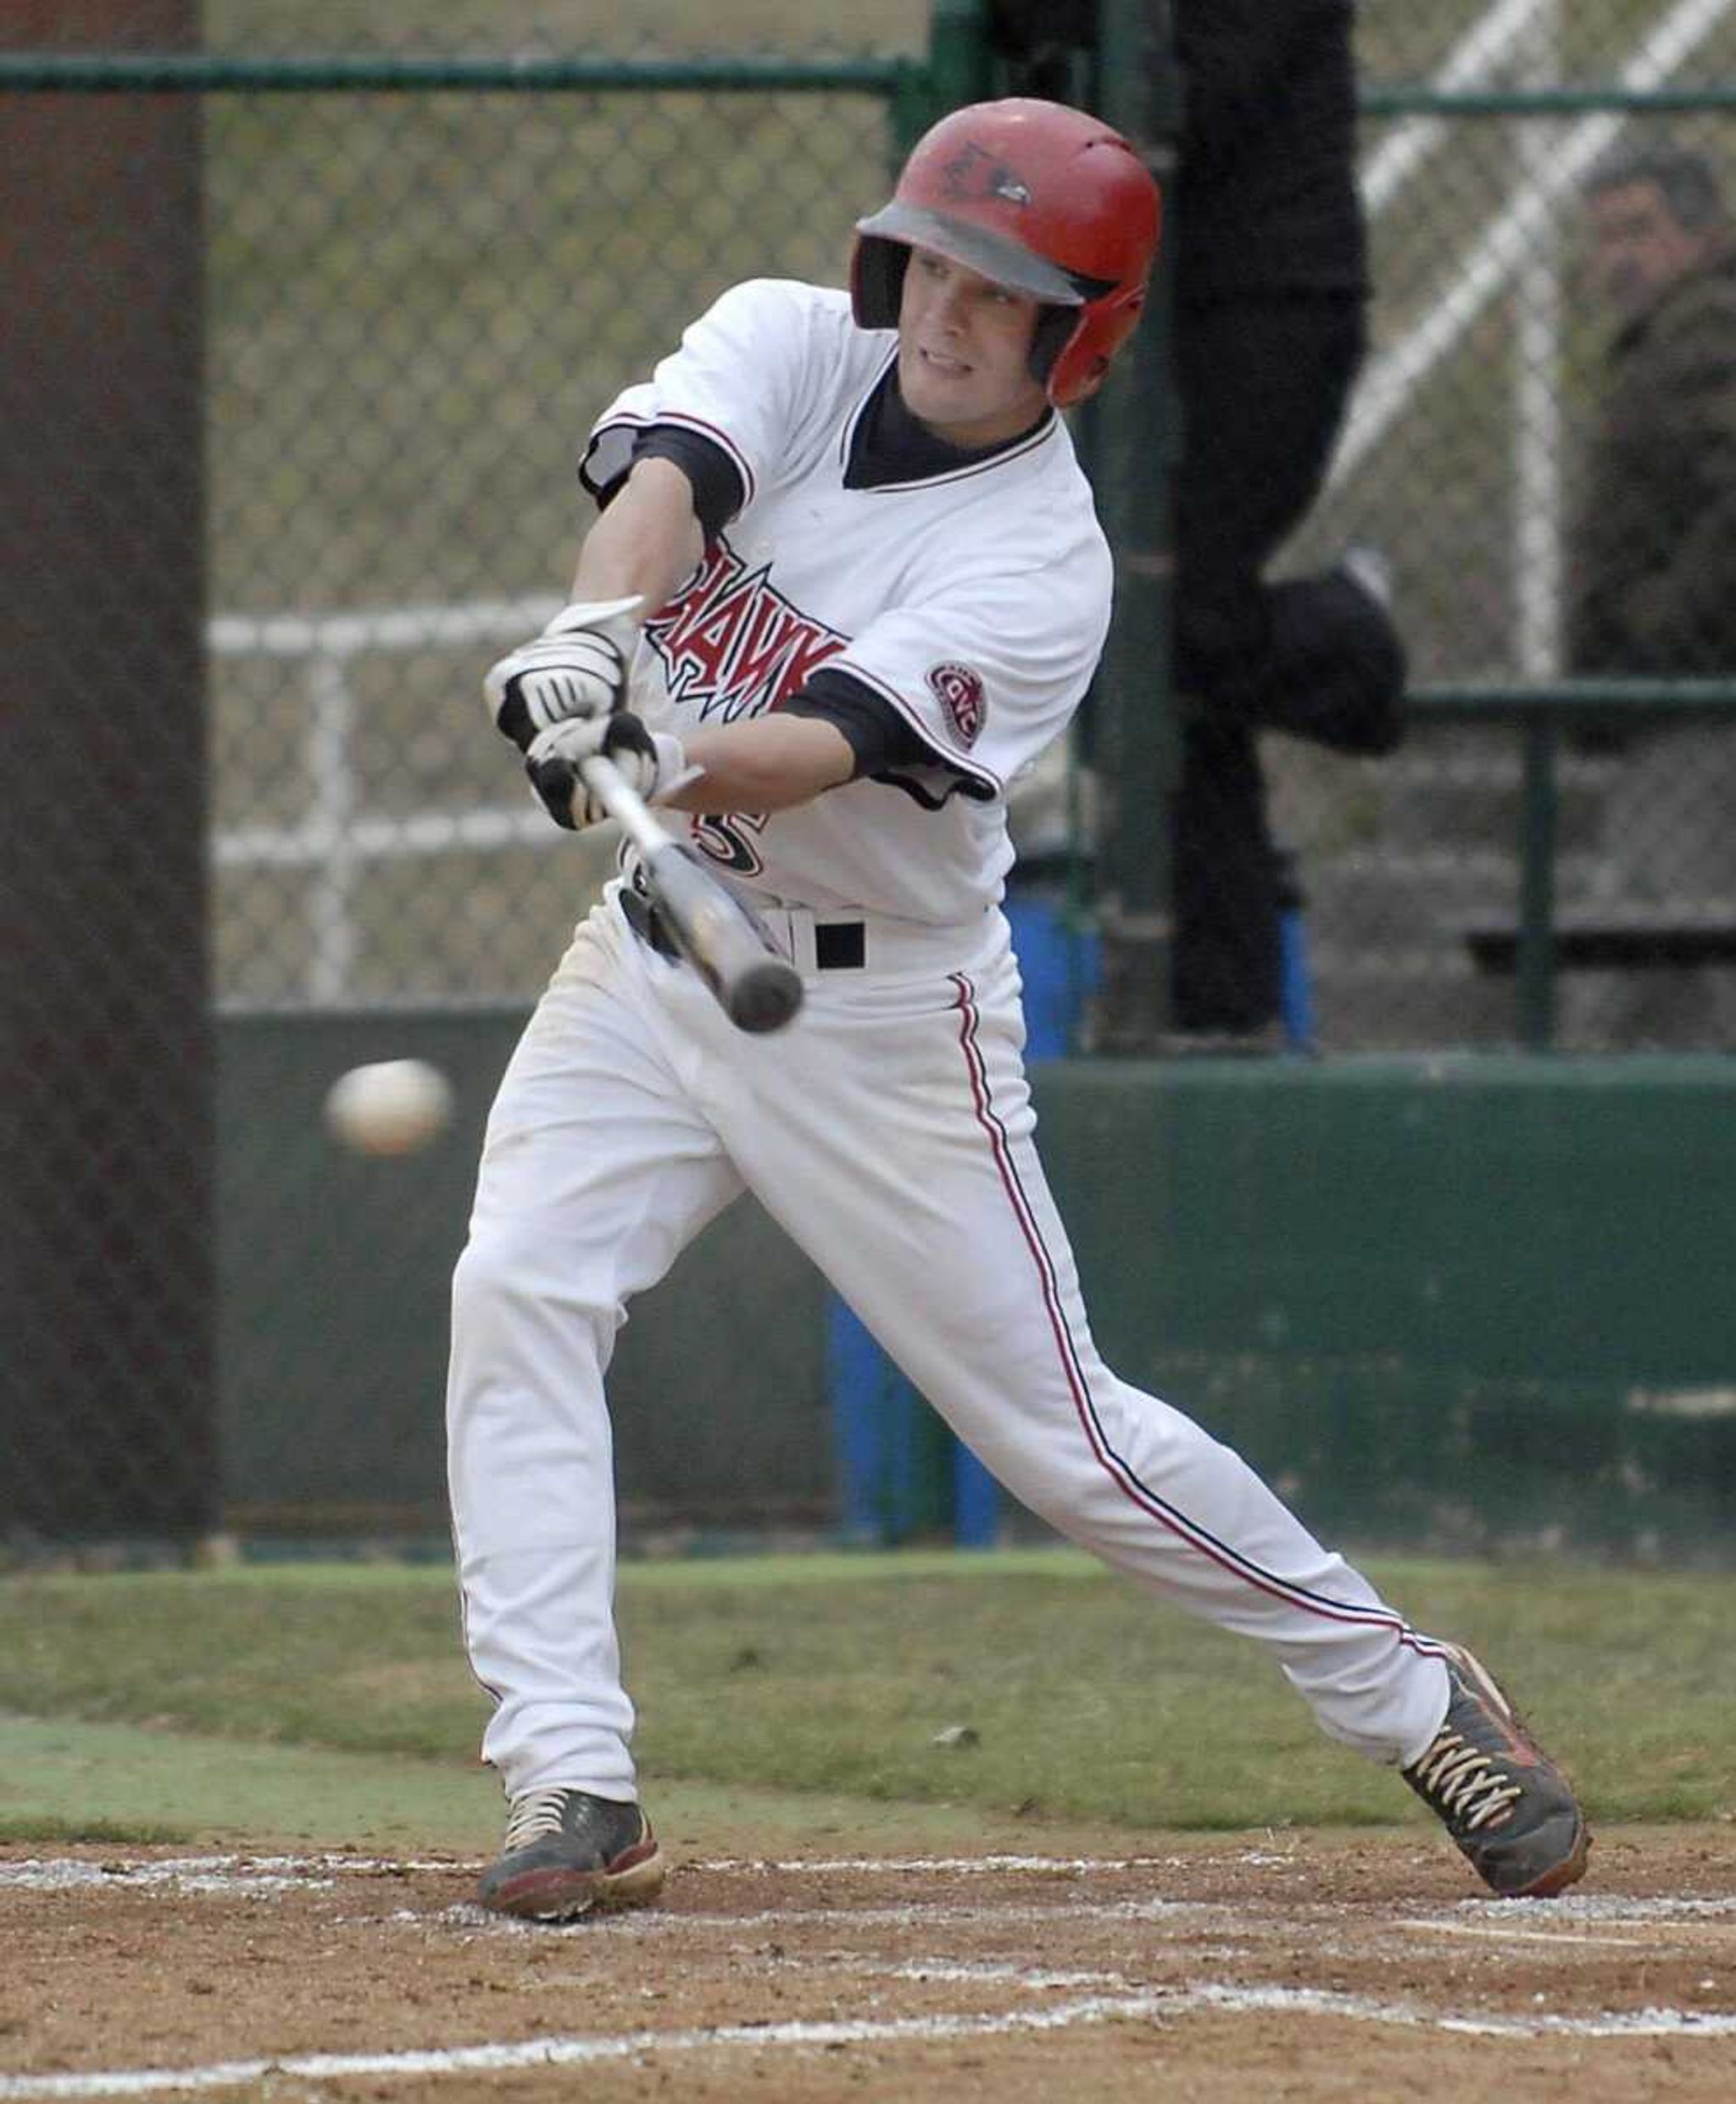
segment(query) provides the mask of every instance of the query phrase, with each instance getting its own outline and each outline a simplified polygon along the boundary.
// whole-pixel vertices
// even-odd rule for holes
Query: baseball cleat
[[[534,1920],[557,1922],[575,1919],[597,1908],[644,1904],[656,1896],[664,1881],[665,1867],[652,1828],[637,1803],[618,1802],[574,1789],[554,1788],[530,1791],[512,1800],[501,1855],[481,1878],[479,1899],[491,1911]]]
[[[1583,1875],[1591,1840],[1580,1807],[1564,1774],[1529,1735],[1500,1687],[1468,1650],[1449,1645],[1444,1656],[1451,1687],[1447,1714],[1434,1739],[1419,1759],[1402,1770],[1405,1778],[1443,1822],[1451,1839],[1493,1891],[1503,1897],[1548,1897],[1562,1890]]]

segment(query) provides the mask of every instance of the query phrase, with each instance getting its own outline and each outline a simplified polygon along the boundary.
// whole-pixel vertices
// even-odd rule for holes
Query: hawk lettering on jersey
[[[721,537],[687,590],[647,623],[643,632],[662,662],[671,700],[697,706],[699,721],[732,721],[764,714],[798,691],[817,668],[844,649],[848,639],[797,609],[769,583],[769,564],[750,570]]]

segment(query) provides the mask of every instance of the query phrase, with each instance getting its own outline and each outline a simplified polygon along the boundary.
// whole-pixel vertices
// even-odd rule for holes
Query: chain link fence
[[[896,156],[887,94],[673,88],[504,94],[455,81],[417,92],[215,91],[200,98],[214,990],[221,1005],[515,1000],[530,997],[606,859],[606,842],[549,843],[475,702],[478,669],[558,603],[584,514],[571,470],[588,420],[724,285],[765,271],[837,281],[854,216],[880,198]],[[1522,0],[1416,11],[1375,0],[1363,8],[1364,185],[1375,242],[1374,342],[1325,497],[1287,560],[1299,568],[1372,544],[1388,559],[1415,685],[1551,682],[1573,672],[1717,675],[1735,576],[1707,579],[1705,645],[1678,664],[1572,659],[1575,559],[1607,413],[1612,314],[1597,282],[1589,178],[1611,147],[1663,135],[1735,180],[1722,81],[1736,75],[1736,23],[1723,0],[1576,6]],[[1358,764],[1284,738],[1266,741],[1275,822],[1299,866],[1321,1044],[1331,1049],[1503,1043],[1521,1034],[1499,930],[1519,914],[1524,759],[1511,730],[1434,724],[1425,702],[1399,754]],[[1726,810],[1735,783],[1718,726],[1564,733],[1554,762],[1562,924],[1704,925],[1708,947],[1736,922]],[[353,9],[279,6],[208,12],[207,53],[289,65],[312,45],[340,57],[554,58],[594,25],[571,8]],[[1634,962],[1566,976],[1557,1042],[1579,1047],[1736,1043],[1729,964],[1696,972],[1698,997],[1653,986],[1683,971]],[[165,463],[143,445],[111,531],[147,537]],[[1621,97],[1539,107],[1534,91],[1578,80],[1670,99],[1668,118]],[[787,53],[828,26],[766,6],[743,25]],[[676,42],[674,8],[637,14],[633,52]],[[36,306],[80,298],[79,279],[59,273],[18,292]],[[1728,442],[1728,404],[1707,390],[1707,449]],[[1390,97],[1396,81],[1437,89],[1449,114]],[[32,375],[13,368],[8,416],[29,421]]]
[[[583,509],[574,471],[590,418],[725,286],[753,274],[832,277],[852,222],[885,185],[891,153],[885,98],[861,94],[647,92],[628,94],[222,97],[208,119],[214,294],[209,361],[212,462],[215,936],[219,998],[254,1003],[524,999],[537,989],[607,857],[601,839],[555,851],[480,705],[478,671],[563,602]]]
[[[90,4],[9,14],[0,135],[11,237],[0,411],[12,433],[10,777],[57,786],[14,832],[6,1079],[32,1155],[3,1276],[15,1339],[62,1261],[49,1217],[73,1189],[131,1185],[144,1194],[88,1261],[161,1268],[163,1290],[133,1298],[167,1397],[188,1387],[184,1314],[210,1283],[182,1245],[211,1195],[190,1163],[213,1110],[193,1082],[205,1048],[188,1015],[523,1005],[534,996],[610,861],[608,838],[554,837],[481,710],[481,671],[560,603],[585,512],[573,471],[590,420],[726,285],[767,272],[840,282],[854,219],[884,197],[932,20],[924,5],[876,9],[871,53],[849,9],[757,0],[704,27],[684,5],[638,4],[613,49],[580,4]],[[1682,660],[1574,652],[1576,592],[1611,509],[1611,389],[1624,381],[1590,181],[1612,148],[1668,137],[1736,198],[1736,8],[1730,0],[1366,0],[1358,28],[1366,90],[1362,175],[1375,247],[1374,342],[1326,494],[1284,564],[1317,566],[1357,543],[1386,558],[1416,688],[1410,736],[1393,755],[1360,762],[1277,736],[1265,742],[1274,821],[1299,875],[1317,1043],[1329,1051],[1553,1042],[1572,1049],[1736,1047],[1736,728],[1700,688],[1691,721],[1650,712],[1626,676],[1717,681],[1733,671],[1736,543],[1687,517],[1628,527],[1615,555],[1660,571],[1691,537],[1705,631]],[[175,1440],[164,1403],[163,1452],[90,1453],[81,1509],[196,1526],[209,1516],[209,1439]],[[1736,277],[1684,368],[1701,425],[1659,424],[1690,473],[1736,508]],[[86,1447],[64,1395],[136,1383],[140,1355],[109,1338],[59,1335],[31,1373],[34,1413],[64,1470]],[[123,76],[126,59],[181,51],[211,69],[202,92]],[[81,92],[47,92],[25,62],[71,55],[116,70]],[[1515,699],[1573,677],[1605,682],[1572,710],[1528,714]],[[58,978],[114,988],[70,1033]],[[78,938],[49,974],[31,931],[51,920]]]
[[[1680,229],[1652,159],[1680,155],[1736,206],[1736,12],[1722,0],[1649,4],[1534,0],[1417,11],[1377,3],[1363,8],[1362,183],[1373,239],[1375,336],[1324,496],[1292,554],[1304,565],[1360,542],[1386,554],[1410,664],[1412,732],[1392,757],[1349,764],[1291,741],[1269,740],[1277,825],[1298,850],[1305,877],[1322,1042],[1338,1048],[1552,1042],[1569,1050],[1736,1049],[1736,855],[1728,821],[1736,779],[1736,719],[1622,712],[1628,677],[1717,683],[1736,672],[1736,526],[1726,470],[1736,437],[1736,270],[1720,214]],[[1602,682],[1602,712],[1517,708],[1560,682]],[[1555,927],[1546,954],[1522,955],[1527,911]],[[1528,988],[1514,971],[1528,961],[1557,975]]]

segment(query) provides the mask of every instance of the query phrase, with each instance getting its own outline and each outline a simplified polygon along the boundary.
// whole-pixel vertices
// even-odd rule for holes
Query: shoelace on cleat
[[[511,1854],[542,1839],[557,1836],[563,1833],[563,1805],[569,1792],[558,1787],[529,1792],[512,1801],[504,1844],[504,1853]]]
[[[1513,1781],[1490,1756],[1474,1746],[1456,1732],[1443,1731],[1411,1770],[1420,1787],[1470,1833],[1500,1820],[1511,1805],[1523,1795],[1523,1786]]]

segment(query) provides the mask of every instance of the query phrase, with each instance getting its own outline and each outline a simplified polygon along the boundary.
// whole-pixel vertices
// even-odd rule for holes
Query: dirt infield
[[[922,1858],[705,1856],[677,1863],[660,1906],[552,1929],[492,1921],[470,1902],[476,1866],[454,1859],[0,1849],[0,2099],[197,2095],[216,2099],[554,2100],[629,2098],[989,2100],[1389,2098],[1450,2095],[1455,2104],[1658,2098],[1724,2104],[1736,2093],[1736,1831],[1633,1829],[1601,1836],[1587,1884],[1554,1902],[1480,1900],[1455,1857],[1422,1839],[1304,1835],[1145,1842],[1146,1852]]]

